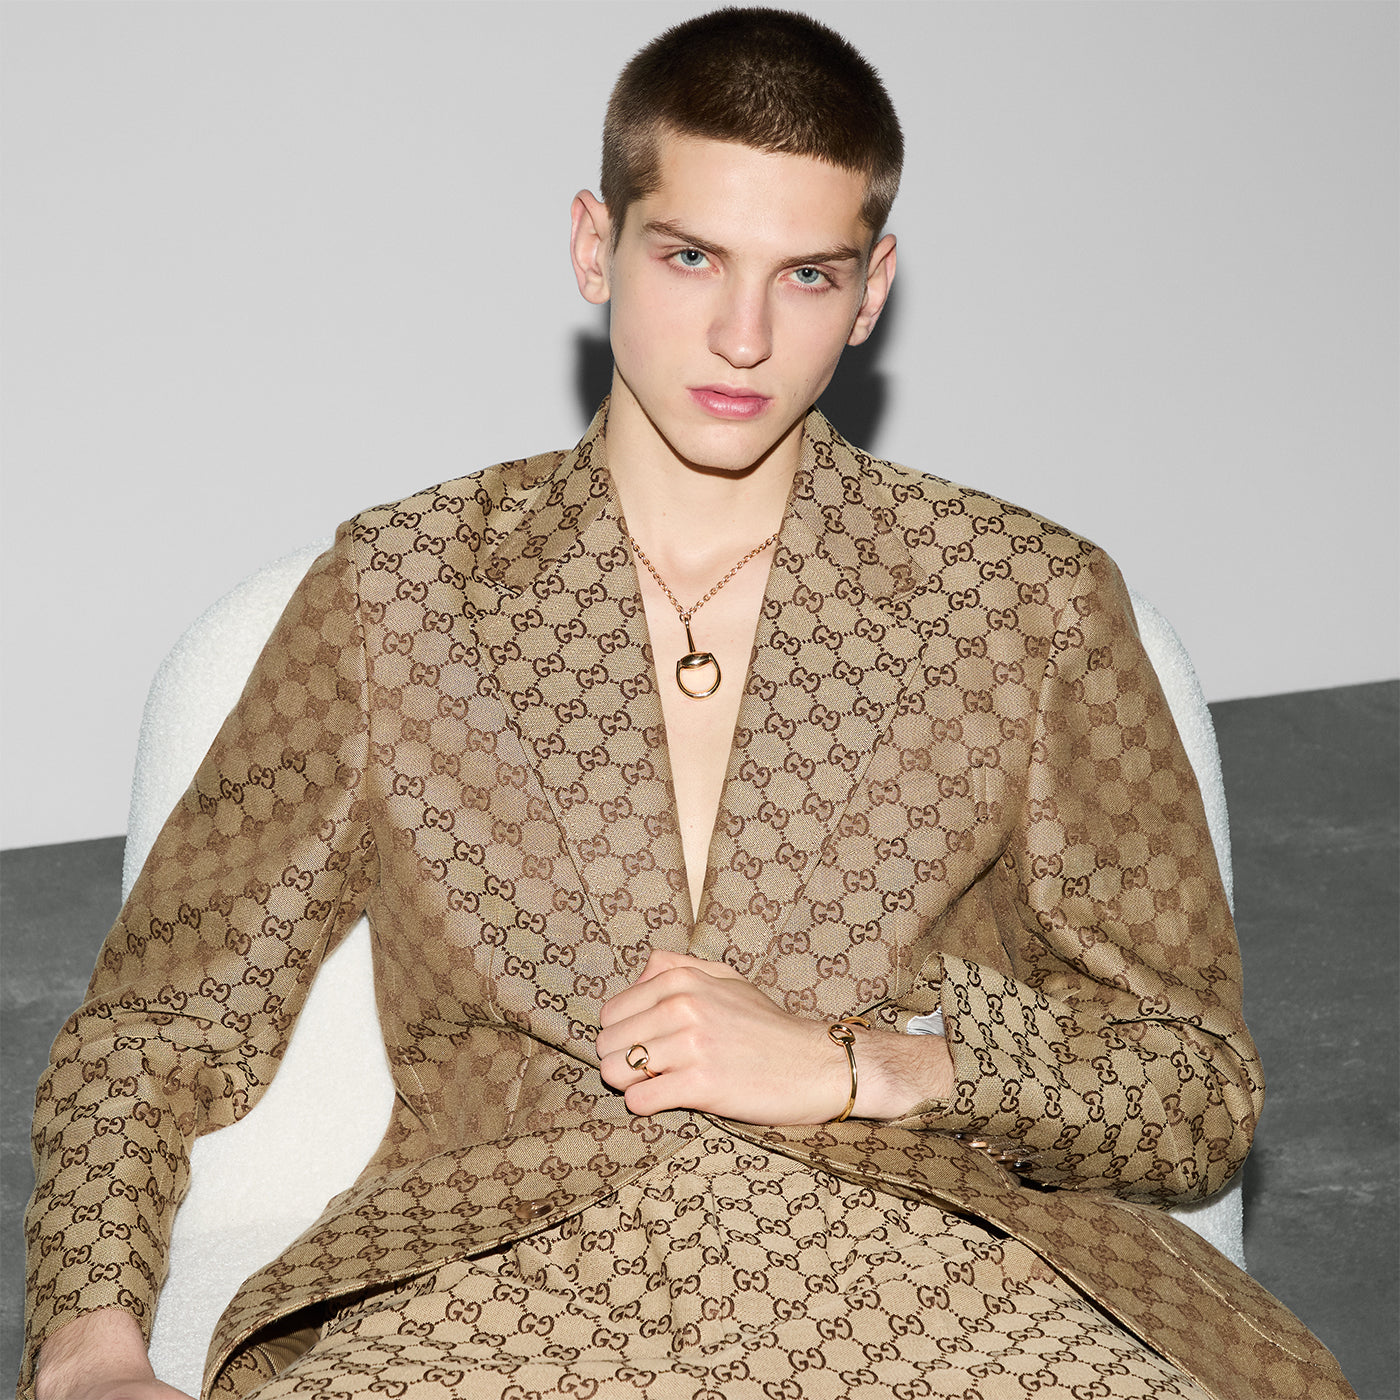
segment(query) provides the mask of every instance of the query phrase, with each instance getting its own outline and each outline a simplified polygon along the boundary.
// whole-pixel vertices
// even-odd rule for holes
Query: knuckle
[[[704,1008],[703,999],[695,992],[689,990],[676,995],[675,999],[677,1012],[693,1025],[701,1020]]]

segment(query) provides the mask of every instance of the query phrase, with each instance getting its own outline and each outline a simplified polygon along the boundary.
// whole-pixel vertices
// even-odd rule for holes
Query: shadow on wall
[[[898,297],[890,297],[869,339],[862,345],[846,351],[831,382],[819,400],[822,411],[848,441],[870,451],[877,439],[883,414],[888,402],[889,378],[881,369],[887,338],[899,313]]]
[[[829,386],[819,400],[823,412],[848,440],[864,448],[875,440],[888,397],[888,377],[881,369],[885,343],[898,304],[893,298],[887,305],[868,342],[847,352],[843,357]],[[575,334],[574,387],[583,421],[589,421],[611,386],[613,364],[607,332],[606,309],[601,309],[599,331],[580,331]]]

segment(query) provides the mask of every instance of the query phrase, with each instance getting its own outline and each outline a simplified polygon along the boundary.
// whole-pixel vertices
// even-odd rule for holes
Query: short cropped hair
[[[726,7],[678,24],[657,37],[628,62],[612,91],[605,120],[600,191],[611,214],[614,246],[630,205],[659,187],[660,133],[735,142],[762,151],[814,157],[864,176],[867,184],[860,217],[875,237],[882,231],[899,186],[904,143],[896,112],[876,71],[846,39],[809,16],[779,9]]]

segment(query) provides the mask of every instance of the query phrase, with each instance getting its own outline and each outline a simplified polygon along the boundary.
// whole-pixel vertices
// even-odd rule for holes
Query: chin
[[[740,473],[757,466],[799,426],[806,413],[784,413],[774,406],[764,416],[763,421],[739,424],[711,423],[677,425],[676,432],[664,434],[671,449],[681,459],[694,467],[719,472]]]
[[[677,443],[672,446],[678,457],[692,467],[702,470],[721,473],[740,474],[755,468],[762,462],[776,444],[766,439],[757,446],[733,444],[723,447],[719,446],[699,445],[688,451]]]

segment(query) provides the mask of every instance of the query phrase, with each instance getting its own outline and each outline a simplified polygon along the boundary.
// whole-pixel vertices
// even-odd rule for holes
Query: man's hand
[[[154,1378],[140,1326],[131,1314],[115,1307],[81,1315],[54,1333],[42,1345],[35,1380],[35,1400],[192,1400],[188,1395]]]
[[[674,1108],[693,1109],[754,1124],[787,1125],[827,1122],[843,1111],[850,1094],[850,1069],[845,1050],[828,1037],[827,1024],[790,1015],[726,964],[659,950],[652,952],[638,981],[603,1005],[597,1047],[604,1081],[624,1091],[628,1109],[643,1116]],[[951,1061],[943,1037],[856,1030],[855,1049],[860,1088],[852,1116],[879,1119],[899,1118],[924,1099],[948,1097],[952,1089]],[[646,1069],[629,1066],[626,1059],[633,1045],[645,1046]]]

